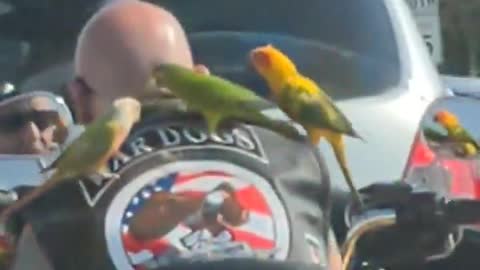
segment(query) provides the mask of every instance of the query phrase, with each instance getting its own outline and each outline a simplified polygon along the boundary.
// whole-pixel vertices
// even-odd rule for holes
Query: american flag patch
[[[150,269],[171,263],[180,259],[211,259],[229,257],[258,257],[270,259],[284,259],[277,255],[279,250],[288,248],[279,243],[278,238],[285,239],[290,232],[284,214],[283,206],[268,182],[262,178],[264,182],[257,186],[255,179],[244,179],[249,175],[227,170],[189,170],[185,168],[168,174],[146,184],[131,197],[123,212],[120,225],[121,241],[130,265],[137,270]]]

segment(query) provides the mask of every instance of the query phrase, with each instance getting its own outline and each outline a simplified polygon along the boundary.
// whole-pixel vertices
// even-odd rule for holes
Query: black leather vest
[[[87,180],[62,185],[38,200],[24,214],[33,227],[38,240],[55,269],[68,270],[152,269],[168,265],[183,259],[187,261],[215,259],[227,257],[241,257],[326,263],[325,227],[329,221],[325,218],[330,186],[326,168],[320,156],[315,157],[311,148],[303,143],[294,142],[265,129],[244,125],[240,125],[220,131],[218,136],[208,137],[202,119],[196,115],[164,115],[145,121],[136,127],[122,149],[124,156],[111,161],[112,170],[121,175],[120,179],[97,183]]]

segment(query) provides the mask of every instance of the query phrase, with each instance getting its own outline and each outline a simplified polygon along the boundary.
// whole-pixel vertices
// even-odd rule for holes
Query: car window
[[[265,85],[253,73],[247,62],[246,53],[255,46],[268,43],[273,43],[293,58],[302,72],[316,80],[335,98],[343,98],[375,94],[397,85],[401,77],[399,55],[390,18],[383,1],[330,0],[297,0],[294,5],[289,0],[258,0],[228,1],[214,0],[192,1],[156,0],[152,2],[165,6],[177,15],[189,34],[194,54],[198,61],[206,64],[215,72],[253,87],[259,91],[265,91]],[[376,42],[381,35],[383,42]]]
[[[167,8],[177,16],[188,32],[196,62],[205,63],[215,73],[252,87],[261,94],[265,94],[266,86],[249,65],[246,57],[249,50],[256,46],[268,43],[273,43],[290,56],[296,63],[301,72],[317,81],[335,99],[348,98],[376,94],[396,86],[401,78],[400,62],[396,39],[384,1],[331,0],[296,0],[294,6],[290,0],[255,0],[232,1],[210,0],[149,0]],[[14,79],[20,82],[24,82],[66,60],[71,60],[76,36],[88,16],[97,9],[100,1],[75,1],[70,5],[50,4],[42,1],[43,4],[27,5],[31,1],[20,1],[13,13],[0,14],[0,24],[8,16],[13,16],[17,31],[4,27],[0,27],[0,61],[10,63],[0,67],[0,79]],[[52,24],[55,18],[67,22],[63,24]],[[29,13],[34,13],[35,18],[30,18]],[[378,37],[382,37],[382,42],[378,42]],[[56,82],[59,78],[50,78]],[[58,76],[55,71],[51,76]]]

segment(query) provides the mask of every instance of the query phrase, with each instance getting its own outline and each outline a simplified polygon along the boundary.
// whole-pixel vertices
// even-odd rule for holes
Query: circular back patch
[[[105,227],[107,246],[112,260],[118,269],[151,269],[169,264],[178,260],[211,260],[229,257],[251,257],[282,260],[287,257],[290,238],[289,225],[284,207],[267,180],[254,172],[230,163],[218,161],[178,161],[145,172],[123,187],[113,200],[107,212]]]

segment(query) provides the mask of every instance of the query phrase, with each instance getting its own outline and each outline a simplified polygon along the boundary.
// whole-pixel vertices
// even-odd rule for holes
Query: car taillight
[[[420,167],[427,167],[431,165],[435,161],[436,157],[435,152],[430,149],[424,139],[421,133],[417,133],[415,137],[414,142],[412,145],[410,153],[403,177],[401,178],[404,179],[413,169]]]
[[[446,192],[446,196],[451,199],[455,198],[472,199],[480,200],[480,162],[476,159],[468,159],[438,154],[430,148],[422,134],[420,132],[415,138],[404,174],[402,179],[413,186],[418,184],[423,187],[435,191]],[[480,232],[480,224],[468,226],[469,229]]]

